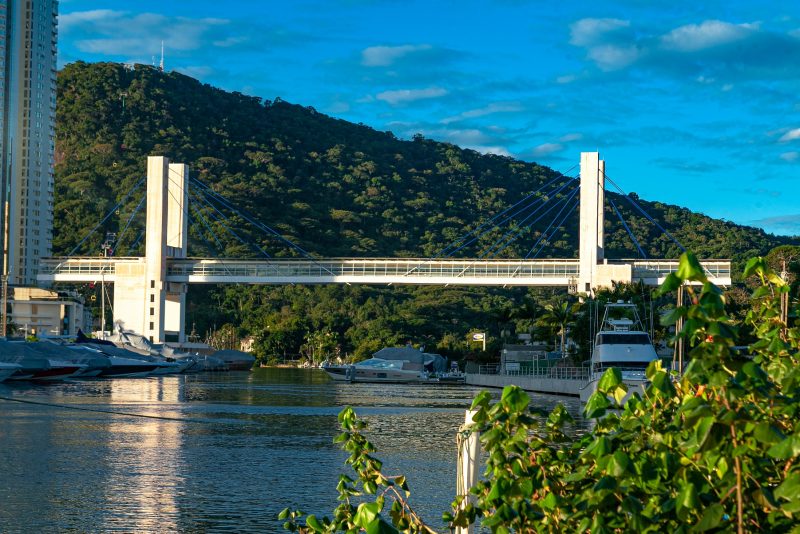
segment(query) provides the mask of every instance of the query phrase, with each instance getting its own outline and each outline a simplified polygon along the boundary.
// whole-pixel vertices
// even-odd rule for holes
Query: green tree
[[[538,319],[538,323],[556,334],[560,336],[560,350],[563,357],[566,353],[566,339],[569,326],[573,323],[576,318],[580,305],[579,303],[571,302],[565,297],[561,297],[549,303],[545,304],[543,312]]]

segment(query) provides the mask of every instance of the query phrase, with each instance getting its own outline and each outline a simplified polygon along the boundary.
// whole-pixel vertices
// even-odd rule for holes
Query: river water
[[[177,532],[282,532],[277,513],[287,506],[329,517],[337,504],[335,487],[340,473],[350,474],[343,462],[347,456],[331,441],[338,432],[337,415],[344,406],[350,405],[370,423],[367,431],[387,474],[406,474],[410,484],[412,505],[437,529],[444,530],[440,517],[454,496],[456,460],[455,435],[478,388],[464,386],[335,383],[320,370],[270,369],[242,372],[150,378],[66,382],[46,385],[0,383],[0,532]],[[578,400],[532,394],[534,406],[549,408],[563,401],[575,416],[579,412]]]

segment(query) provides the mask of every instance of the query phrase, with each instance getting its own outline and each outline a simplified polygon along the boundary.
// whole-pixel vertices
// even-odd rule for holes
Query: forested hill
[[[429,256],[460,235],[513,204],[557,175],[549,168],[500,156],[486,155],[418,137],[410,141],[398,140],[393,134],[331,118],[306,107],[221,91],[178,73],[164,73],[144,65],[130,70],[116,63],[76,63],[66,66],[58,75],[54,254],[66,254],[144,174],[146,155],[162,155],[190,165],[192,174],[305,249],[321,256]],[[646,210],[681,242],[702,256],[741,259],[790,241],[755,229],[717,220],[674,206],[641,201]],[[622,201],[617,201],[629,225],[651,257],[676,257],[680,250],[652,224]],[[635,248],[612,212],[607,212],[607,257],[636,257]],[[572,218],[540,257],[575,257],[577,245],[577,216]],[[553,218],[546,217],[498,255],[522,258]],[[204,225],[193,224],[190,254],[221,256]],[[139,213],[117,247],[118,254],[141,253],[142,242],[135,246],[144,217]],[[275,256],[292,254],[284,245],[235,222],[239,230]],[[228,256],[251,256],[256,254],[228,235],[206,210]],[[140,200],[136,192],[102,230],[119,232]],[[474,256],[508,230],[487,234],[478,245],[459,252],[465,256]],[[103,232],[80,251],[95,255]]]

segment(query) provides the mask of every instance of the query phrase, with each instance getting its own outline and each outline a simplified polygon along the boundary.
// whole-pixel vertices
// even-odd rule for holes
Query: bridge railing
[[[630,263],[632,266],[633,279],[652,278],[662,278],[673,272],[677,271],[679,264],[679,260],[643,260],[623,261],[615,260],[608,263]],[[731,264],[730,260],[705,260],[700,262],[710,277],[726,279],[731,277]]]
[[[272,277],[389,276],[414,278],[419,277],[475,277],[498,278],[577,277],[579,270],[578,260],[463,260],[431,261],[422,259],[377,259],[265,260],[239,260],[171,259],[168,267],[167,276],[268,278]]]
[[[478,374],[489,375],[521,376],[530,377],[549,378],[563,380],[574,380],[584,382],[588,381],[589,377],[589,371],[588,367],[561,366],[543,367],[522,367],[513,370],[507,369],[499,364],[485,364],[478,367]]]
[[[49,274],[74,275],[83,275],[112,274],[115,272],[115,266],[119,263],[138,263],[143,261],[143,258],[135,257],[98,257],[96,258],[42,258],[39,263],[39,272]]]

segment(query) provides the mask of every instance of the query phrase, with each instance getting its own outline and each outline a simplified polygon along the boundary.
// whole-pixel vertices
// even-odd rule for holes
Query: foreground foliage
[[[755,531],[800,532],[800,468],[796,463],[800,450],[800,367],[800,336],[795,305],[788,324],[782,318],[779,299],[790,287],[759,258],[749,261],[744,274],[759,279],[745,323],[758,336],[747,352],[735,348],[739,326],[726,315],[722,291],[708,282],[694,255],[682,256],[679,270],[665,281],[662,291],[672,291],[690,281],[698,286],[684,286],[692,301],[663,319],[666,324],[684,323],[677,335],[689,343],[691,362],[680,378],[653,362],[646,372],[651,384],[644,393],[634,392],[622,407],[619,403],[627,393],[618,371],[608,370],[586,408],[586,416],[597,420],[592,431],[575,440],[564,432],[572,418],[561,405],[548,415],[530,409],[528,395],[517,387],[506,387],[499,402],[492,404],[488,393],[481,393],[473,402],[475,427],[488,458],[484,478],[473,487],[466,502],[458,495],[452,512],[443,515],[452,527],[478,523],[494,532],[678,532]],[[364,531],[371,532],[430,532],[409,506],[405,479],[384,477],[372,446],[361,433],[365,425],[347,408],[339,418],[345,431],[338,439],[344,442],[358,479],[343,476],[338,487],[342,501],[332,521],[285,510],[286,529],[304,532]],[[360,498],[358,506],[349,500]]]

